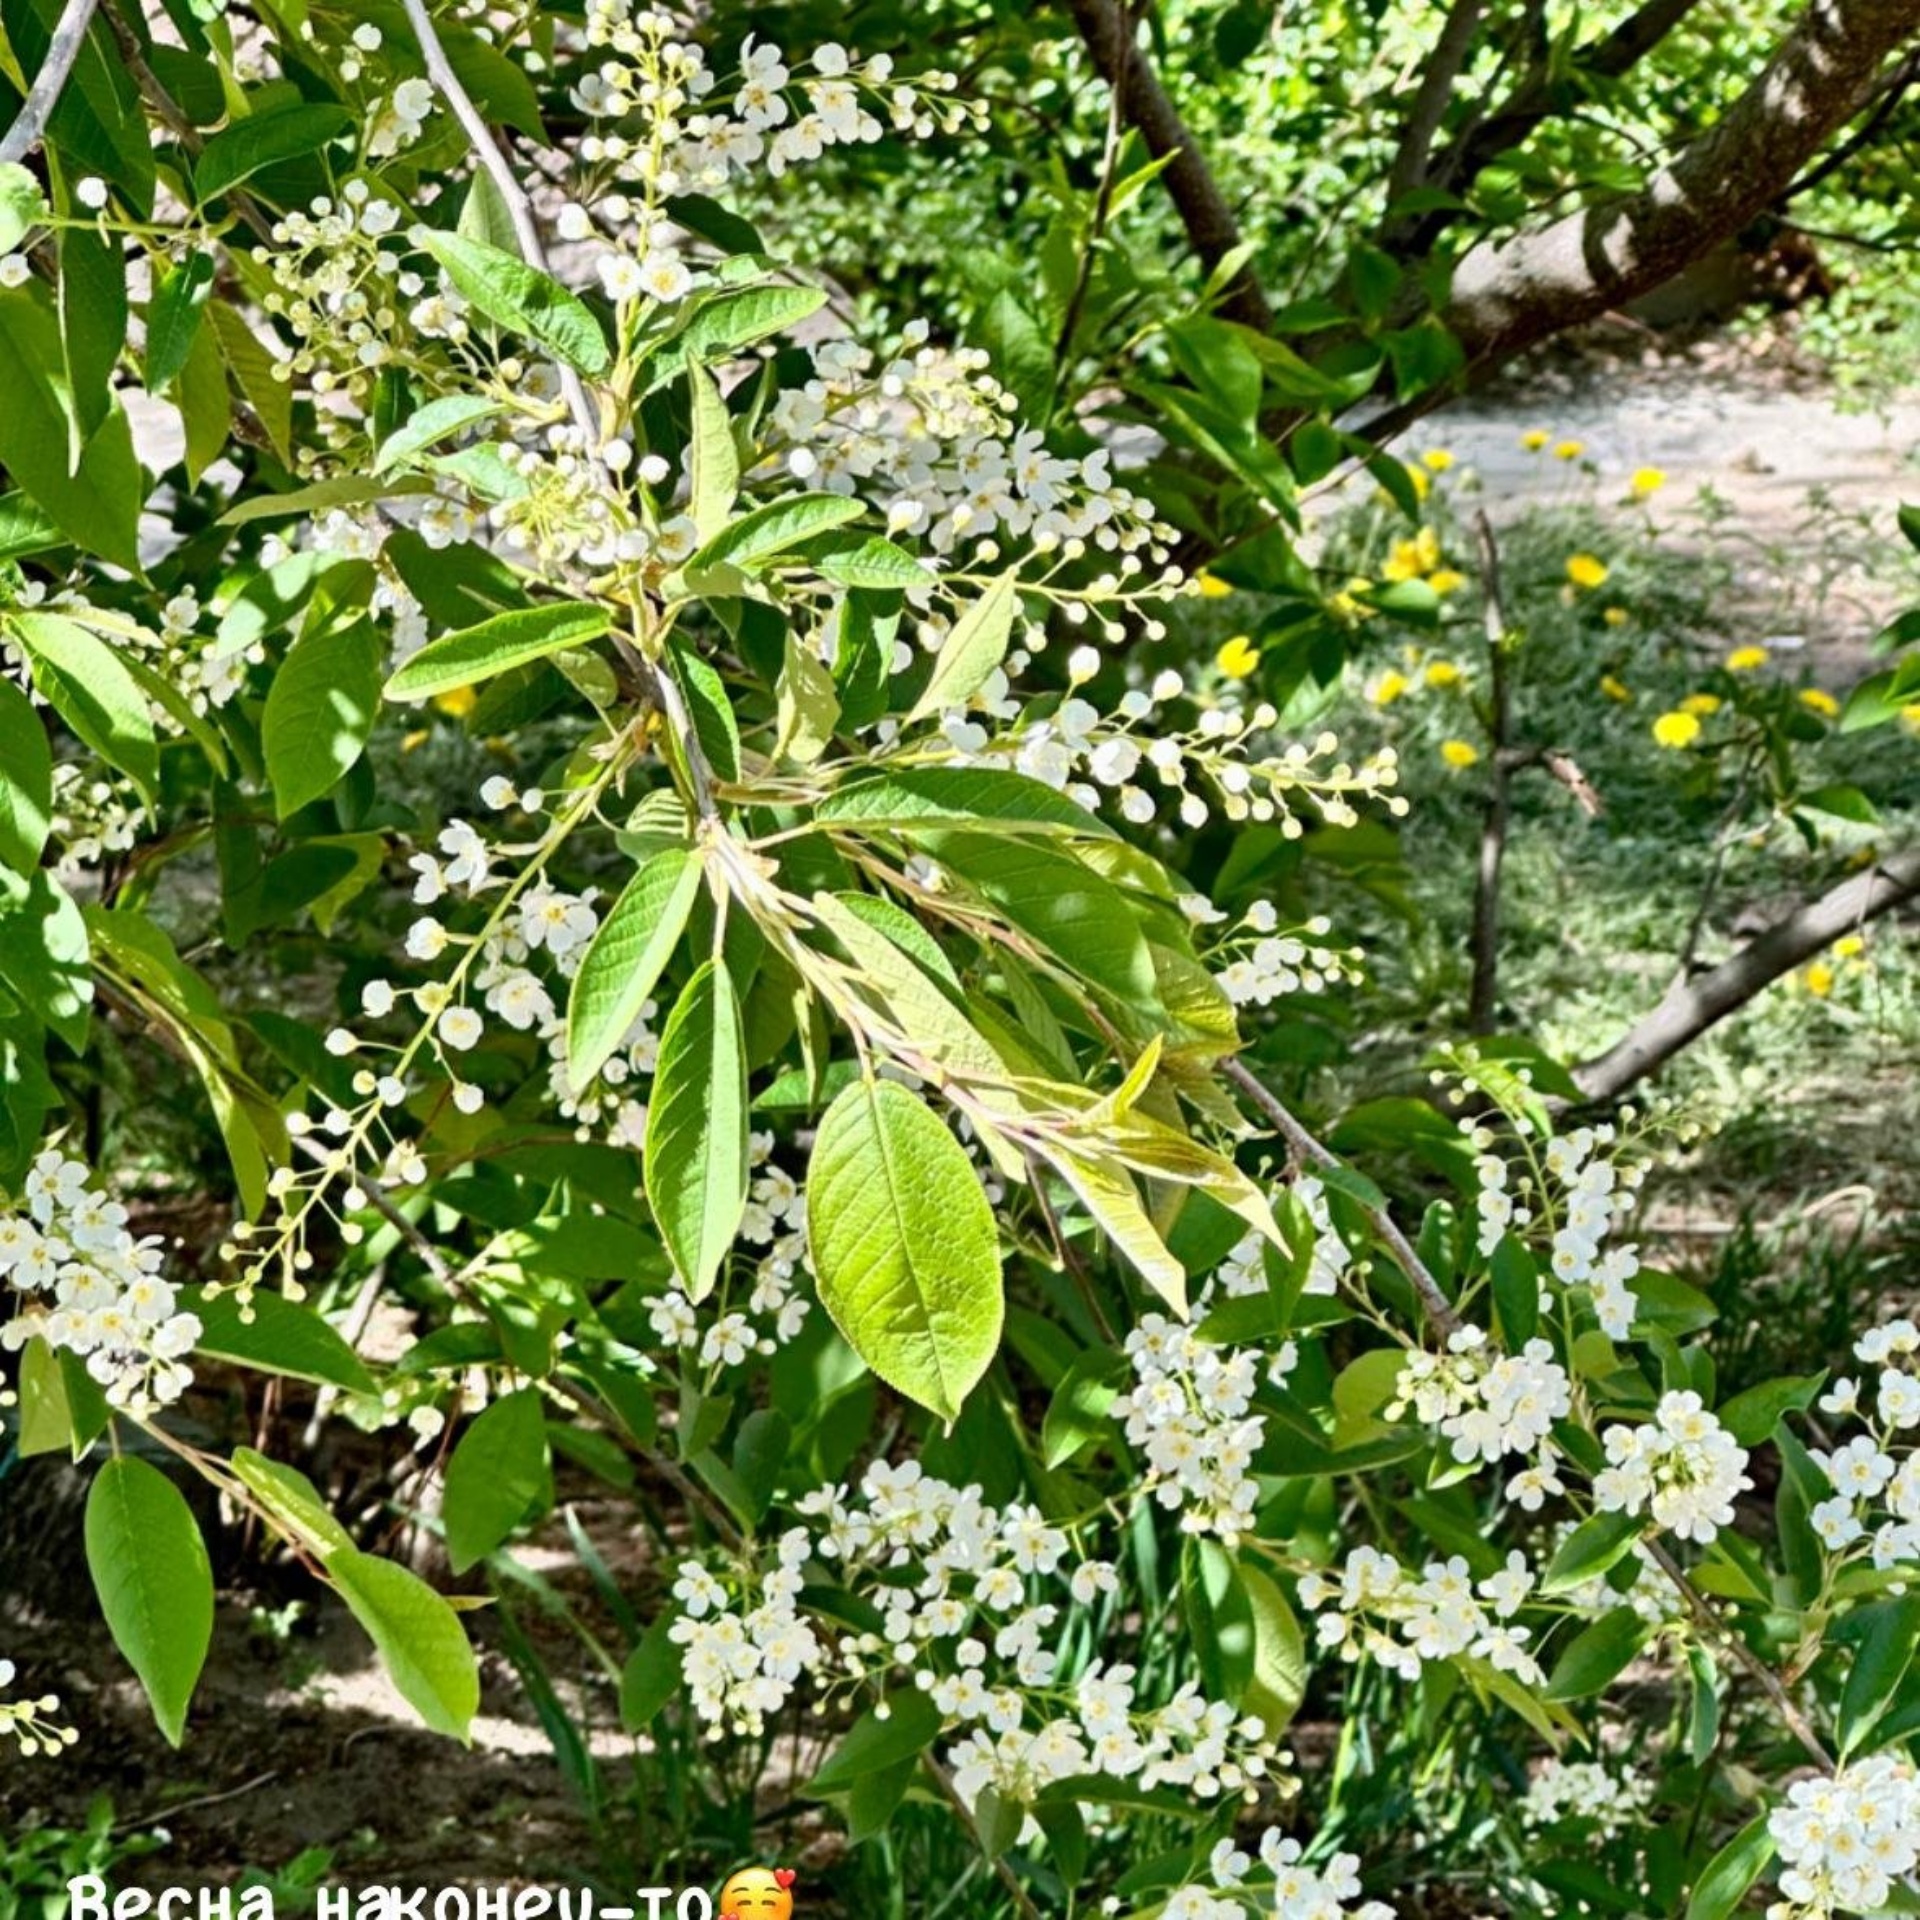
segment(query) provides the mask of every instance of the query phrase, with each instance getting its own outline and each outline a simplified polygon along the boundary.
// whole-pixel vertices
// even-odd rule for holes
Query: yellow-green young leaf
[[[73,1422],[60,1358],[41,1337],[30,1338],[21,1353],[18,1378],[19,1422],[16,1444],[21,1459],[67,1449],[74,1437]]]
[[[333,1515],[310,1480],[296,1469],[272,1460],[244,1446],[235,1450],[230,1465],[281,1536],[323,1562],[340,1550],[352,1551],[352,1539]]]
[[[606,371],[610,357],[605,337],[591,310],[578,298],[545,273],[504,250],[464,235],[414,228],[411,238],[439,262],[458,291],[473,307],[500,326],[531,339],[583,375],[594,377]]]
[[[1131,1177],[1124,1168],[1098,1156],[1095,1150],[1075,1152],[1050,1142],[1041,1148],[1049,1163],[1061,1174],[1088,1212],[1095,1225],[1107,1235],[1117,1249],[1179,1317],[1185,1318],[1188,1310],[1187,1270],[1168,1248],[1146,1212]]]
[[[551,1503],[552,1489],[545,1424],[538,1390],[527,1387],[497,1399],[468,1427],[447,1464],[443,1512],[450,1563],[458,1576],[501,1545],[518,1525]]]
[[[477,395],[459,394],[440,397],[419,408],[382,442],[372,470],[376,476],[383,475],[446,438],[504,410],[502,403]],[[487,176],[476,174],[476,182]]]
[[[37,687],[80,739],[110,765],[125,773],[151,802],[158,783],[158,752],[149,705],[135,680],[113,650],[78,623],[55,614],[17,612],[9,616],[9,627],[31,657]]]
[[[27,168],[16,162],[0,163],[0,254],[13,251],[28,229],[46,216],[47,210],[44,194],[39,182]]]
[[[907,717],[908,725],[930,713],[964,704],[1005,658],[1018,605],[1015,574],[1011,570],[994,580],[974,603],[954,621],[936,657],[932,676]]]
[[[568,1075],[573,1090],[581,1092],[596,1075],[638,1017],[683,932],[702,878],[701,862],[688,849],[676,846],[657,853],[635,874],[596,933],[572,983],[568,1004]]]
[[[470,628],[445,636],[425,646],[391,676],[383,689],[388,700],[414,700],[472,684],[604,634],[611,623],[606,609],[586,603],[559,602],[503,613]]]
[[[357,762],[365,748],[380,701],[378,643],[371,623],[363,620],[337,630],[311,632],[296,643],[274,677],[266,699],[262,721],[262,746],[278,819],[282,820],[331,790]]]
[[[705,1298],[738,1231],[748,1191],[748,1103],[746,1061],[736,994],[723,960],[704,962],[682,992],[662,1036],[644,1152],[644,1177],[648,1201],[683,1284],[695,1303]]]
[[[347,1547],[334,1550],[325,1561],[325,1574],[369,1635],[398,1690],[430,1728],[464,1741],[480,1699],[477,1668],[470,1644],[451,1605],[407,1569]]]
[[[950,1424],[997,1352],[1004,1316],[1001,1268],[993,1215],[972,1162],[949,1130],[919,1097],[895,1082],[859,1082],[842,1091],[822,1120],[811,1157],[808,1186],[811,1247],[821,1302],[850,1345],[882,1380]]]
[[[784,659],[777,686],[778,730],[774,755],[806,766],[816,760],[831,741],[840,716],[840,703],[832,676],[805,640],[790,631],[786,636]]]
[[[104,1464],[90,1490],[84,1524],[85,1548],[92,1579],[115,1643],[141,1680],[160,1730],[171,1745],[180,1746],[189,1704],[211,1641],[214,1599],[210,1564],[197,1522],[182,1495],[164,1473],[145,1461],[126,1454]]]
[[[866,510],[861,501],[833,493],[799,493],[757,507],[707,541],[688,562],[685,571],[691,575],[724,566],[745,569],[787,550],[819,533],[829,531],[859,516]]]
[[[647,370],[653,390],[658,390],[692,362],[712,364],[760,339],[794,325],[818,310],[827,300],[823,289],[808,286],[768,285],[721,292],[701,301],[682,330],[648,360]]]
[[[10,680],[0,679],[0,864],[24,876],[36,869],[51,826],[52,758],[44,724],[28,697]]]
[[[87,926],[78,906],[45,868],[35,871],[17,899],[0,890],[0,981],[37,1020],[60,1036],[76,1053],[84,1050],[94,990]]]
[[[692,421],[691,460],[691,515],[699,541],[711,541],[724,527],[738,491],[740,464],[729,411],[711,375],[696,363],[688,368]]]

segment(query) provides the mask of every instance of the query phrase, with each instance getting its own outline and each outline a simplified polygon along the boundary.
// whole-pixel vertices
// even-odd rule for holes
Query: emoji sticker
[[[791,1889],[796,1876],[793,1870],[750,1867],[735,1871],[720,1891],[720,1920],[790,1920],[795,1909]]]

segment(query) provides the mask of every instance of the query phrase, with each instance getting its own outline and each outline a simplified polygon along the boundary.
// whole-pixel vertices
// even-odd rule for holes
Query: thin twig
[[[492,181],[508,211],[523,258],[544,273],[550,267],[531,201],[483,116],[455,72],[423,0],[402,0],[403,9],[418,41],[431,81],[468,137],[478,164]],[[602,439],[600,418],[577,371],[561,367],[562,392],[589,453]]]
[[[1493,1031],[1498,979],[1501,878],[1511,810],[1512,767],[1507,756],[1511,718],[1510,661],[1511,639],[1504,611],[1498,548],[1489,518],[1483,509],[1476,514],[1474,530],[1482,561],[1484,620],[1489,669],[1488,729],[1492,749],[1476,876],[1470,939],[1471,968],[1467,1020],[1470,1032],[1481,1036]]]
[[[1420,1301],[1426,1318],[1442,1336],[1450,1335],[1459,1325],[1458,1315],[1435,1278],[1384,1205],[1362,1205],[1371,1227],[1401,1269]],[[1222,1070],[1273,1127],[1301,1163],[1320,1168],[1338,1168],[1344,1163],[1313,1135],[1241,1060],[1229,1059]]]
[[[1056,384],[1063,374],[1090,287],[1095,255],[1110,213],[1125,123],[1123,61],[1106,75],[1109,88],[1108,124],[1097,192],[1085,244],[1079,259],[1075,282],[1058,332],[1054,357]]]
[[[1644,1543],[1649,1556],[1680,1594],[1699,1626],[1728,1651],[1765,1692],[1778,1715],[1816,1765],[1829,1776],[1836,1771],[1835,1763],[1813,1727],[1796,1705],[1781,1677],[1746,1644],[1709,1606],[1662,1541],[1656,1538]]]
[[[0,142],[0,164],[19,163],[41,142],[88,31],[99,0],[69,0],[55,26],[46,55],[17,116]]]
[[[920,1756],[925,1769],[980,1844],[984,1855],[986,1850],[978,1825],[959,1793],[948,1771],[930,1750]],[[994,1853],[990,1863],[1022,1920],[1041,1920],[1038,1908],[1004,1858]]]

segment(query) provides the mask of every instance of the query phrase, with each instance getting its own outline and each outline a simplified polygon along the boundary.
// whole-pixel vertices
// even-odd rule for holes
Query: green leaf
[[[1911,1594],[1874,1603],[1855,1618],[1864,1622],[1865,1630],[1853,1655],[1841,1697],[1837,1725],[1843,1756],[1858,1750],[1902,1683],[1920,1645],[1920,1595]]]
[[[388,679],[384,691],[387,700],[414,700],[479,682],[516,667],[594,638],[607,631],[611,620],[605,608],[584,603],[558,602],[503,613],[477,625],[429,643]]]
[[[777,727],[774,757],[810,766],[831,742],[840,716],[840,703],[833,679],[808,640],[791,630],[785,635],[783,664],[776,687]]]
[[[69,464],[77,467],[85,441],[105,422],[111,403],[112,378],[127,337],[128,304],[124,250],[119,234],[103,234],[91,227],[75,227],[60,234],[57,302],[70,417]]]
[[[971,1161],[949,1130],[917,1096],[893,1081],[861,1082],[849,1086],[825,1113],[813,1149],[808,1184],[812,1254],[822,1303],[851,1346],[881,1379],[950,1424],[997,1351],[1004,1312],[999,1252],[993,1215]]]
[[[1079,1355],[1054,1390],[1042,1423],[1041,1458],[1047,1469],[1057,1469],[1113,1429],[1109,1411],[1129,1372],[1118,1356],[1105,1348],[1090,1348]]]
[[[500,402],[477,395],[453,393],[434,400],[419,408],[381,443],[372,471],[377,476],[383,475],[446,438],[505,410]],[[476,182],[487,176],[476,175]]]
[[[76,735],[106,762],[131,778],[150,802],[155,798],[158,779],[158,752],[149,705],[137,683],[112,648],[76,622],[52,613],[14,612],[7,623],[33,659],[35,683]]]
[[[952,624],[935,659],[932,676],[905,720],[909,725],[931,713],[964,705],[1005,658],[1018,605],[1017,576],[1011,569],[996,579]]]
[[[0,895],[0,979],[33,1016],[78,1052],[85,1046],[90,1006],[94,995],[87,927],[78,907],[53,877],[43,869],[34,872],[22,897],[9,900]]]
[[[266,1289],[258,1290],[246,1307],[235,1294],[192,1289],[183,1302],[201,1319],[203,1331],[196,1348],[201,1351],[236,1361],[257,1370],[339,1387],[351,1393],[377,1393],[377,1382],[342,1335],[314,1309]]]
[[[202,312],[214,282],[216,266],[213,254],[197,249],[169,268],[153,297],[148,313],[145,371],[148,391],[158,393],[185,367],[199,331]]]
[[[699,858],[685,848],[671,847],[654,856],[634,875],[595,934],[571,986],[568,1003],[568,1073],[571,1086],[579,1092],[594,1078],[641,1012],[683,932],[704,871]]]
[[[292,460],[292,383],[275,376],[276,360],[238,310],[218,300],[205,309],[224,360],[242,394],[258,418],[276,455],[284,464]]]
[[[1734,1396],[1717,1410],[1716,1417],[1740,1445],[1752,1449],[1768,1439],[1784,1413],[1805,1411],[1824,1384],[1826,1372],[1811,1375],[1783,1378],[1765,1382]]]
[[[816,564],[821,575],[843,585],[881,590],[902,590],[925,587],[938,576],[909,551],[881,536],[869,536],[850,547],[823,555]]]
[[[740,463],[729,411],[710,374],[697,363],[688,367],[692,419],[690,512],[699,541],[712,541],[725,527],[739,488]]]
[[[862,501],[834,493],[798,493],[755,508],[708,540],[686,563],[685,572],[694,576],[724,566],[745,570],[795,546],[814,535],[860,517],[867,509]]]
[[[1653,1629],[1629,1606],[1618,1606],[1588,1625],[1569,1643],[1556,1662],[1545,1689],[1545,1698],[1551,1702],[1586,1698],[1602,1692],[1645,1645]]]
[[[455,1575],[462,1574],[502,1544],[518,1526],[552,1502],[552,1483],[541,1397],[537,1389],[524,1388],[494,1400],[466,1430],[447,1464],[443,1513],[450,1561]]]
[[[13,252],[31,227],[45,219],[48,210],[40,183],[30,170],[17,162],[0,163],[0,254]]]
[[[277,1532],[324,1562],[339,1550],[352,1550],[352,1539],[333,1515],[310,1480],[296,1468],[274,1461],[252,1449],[237,1447],[230,1462],[236,1475],[255,1497]]]
[[[618,1702],[622,1726],[630,1735],[644,1732],[668,1702],[684,1691],[682,1648],[670,1635],[677,1616],[670,1612],[658,1615],[646,1630],[624,1667],[619,1681]]]
[[[1025,831],[1112,838],[1111,829],[1074,800],[1039,781],[1013,771],[959,767],[904,767],[876,777],[851,781],[820,802],[812,816],[817,823],[906,830],[945,823],[992,824],[996,832]]]
[[[724,960],[710,959],[699,968],[680,995],[662,1037],[644,1149],[644,1178],[648,1200],[681,1280],[695,1303],[707,1296],[739,1228],[748,1190],[748,1103],[746,1062],[736,995]]]
[[[473,307],[500,326],[531,339],[578,372],[590,378],[603,374],[611,360],[605,337],[590,308],[546,274],[500,248],[457,234],[415,227],[411,238],[439,262],[458,291]]]
[[[68,1449],[75,1436],[61,1358],[40,1336],[29,1339],[21,1353],[18,1372],[19,1422],[16,1442],[19,1458],[26,1459]]]
[[[0,863],[25,877],[34,873],[50,829],[52,792],[52,758],[50,744],[37,709],[11,680],[0,679]]]
[[[1726,1920],[1740,1905],[1773,1856],[1774,1844],[1769,1827],[1769,1814],[1762,1811],[1714,1855],[1695,1882],[1685,1910],[1684,1920]]]
[[[1308,1668],[1305,1641],[1296,1616],[1279,1587],[1263,1570],[1243,1560],[1237,1562],[1238,1577],[1250,1604],[1255,1634],[1253,1671],[1239,1704],[1264,1722],[1269,1739],[1278,1739],[1297,1713],[1305,1695]]]
[[[765,285],[718,293],[702,301],[684,327],[649,361],[647,370],[652,387],[656,389],[673,378],[690,362],[711,364],[756,341],[791,327],[819,310],[828,297],[823,289],[809,286]]]
[[[349,1548],[339,1548],[328,1557],[324,1571],[373,1642],[398,1690],[430,1728],[464,1741],[479,1702],[479,1684],[475,1657],[457,1616],[445,1600],[405,1568]]]
[[[264,168],[314,153],[353,127],[353,118],[344,108],[330,104],[299,103],[240,118],[208,139],[193,168],[193,183],[197,201],[203,204]]]
[[[310,632],[296,643],[270,684],[261,724],[262,746],[278,819],[283,820],[333,789],[362,756],[380,703],[379,643],[371,622],[361,619],[343,628]]]
[[[892,1694],[882,1705],[868,1711],[852,1726],[810,1782],[809,1792],[817,1796],[840,1793],[871,1774],[907,1767],[935,1741],[941,1729],[941,1715],[927,1693],[907,1687]]]
[[[9,369],[9,391],[0,412],[0,465],[78,547],[134,574],[141,571],[136,532],[146,487],[135,457],[126,415],[117,400],[111,401],[97,429],[88,438],[76,467],[70,460],[69,419],[59,400],[67,381],[60,334],[44,289],[32,284],[0,290],[0,363]]]
[[[1543,1577],[1541,1591],[1546,1595],[1562,1593],[1606,1572],[1626,1555],[1643,1530],[1643,1522],[1633,1514],[1611,1512],[1597,1514],[1574,1529],[1555,1554]]]
[[[211,1569],[201,1531],[184,1497],[164,1473],[145,1461],[125,1454],[104,1464],[90,1489],[84,1522],[85,1550],[93,1582],[115,1643],[141,1680],[161,1732],[175,1749],[181,1745],[187,1710],[211,1643],[214,1603]]]

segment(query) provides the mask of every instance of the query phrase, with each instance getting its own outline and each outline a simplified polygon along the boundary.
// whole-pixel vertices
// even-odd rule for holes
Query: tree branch
[[[1743,1006],[1767,986],[1826,948],[1837,938],[1920,893],[1920,845],[1892,854],[1802,907],[1716,967],[1694,979],[1675,981],[1657,1007],[1601,1056],[1575,1069],[1573,1077],[1590,1100],[1610,1100],[1653,1072],[1716,1023]]]
[[[53,29],[47,52],[19,113],[0,141],[0,164],[19,163],[41,142],[90,26],[98,0],[69,0]]]
[[[1121,0],[1065,0],[1097,72],[1110,80],[1118,76],[1121,110],[1156,159],[1172,156],[1162,176],[1198,259],[1210,270],[1243,242],[1237,218],[1136,39],[1131,15]],[[1230,281],[1220,300],[1219,311],[1236,322],[1265,331],[1273,317],[1264,295],[1250,271],[1243,267]]]
[[[1884,58],[1920,32],[1920,0],[1813,0],[1759,77],[1710,129],[1688,144],[1635,195],[1569,214],[1545,227],[1472,248],[1456,266],[1451,297],[1438,316],[1462,344],[1469,368],[1505,361],[1542,338],[1590,320],[1656,287],[1774,202],[1823,144],[1881,88]]]
[[[1470,54],[1484,11],[1483,0],[1453,0],[1406,118],[1388,176],[1387,199],[1389,207],[1427,180],[1432,147],[1453,96],[1456,82]]]
[[[1385,1205],[1365,1207],[1369,1224],[1411,1285],[1429,1322],[1442,1337],[1449,1335],[1461,1324],[1451,1302]],[[1344,1164],[1299,1121],[1285,1105],[1237,1058],[1227,1060],[1222,1071],[1285,1141],[1294,1158],[1316,1168],[1336,1168]]]

